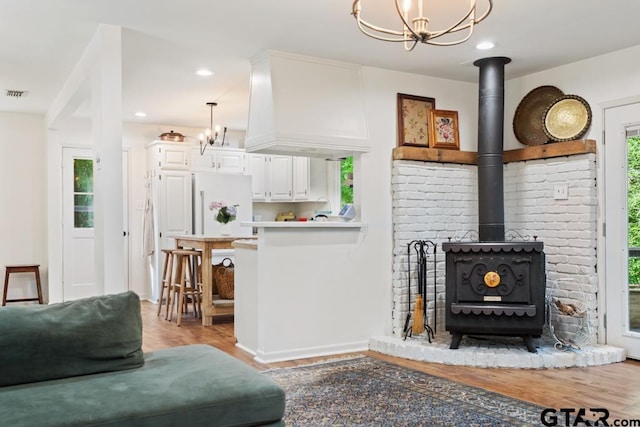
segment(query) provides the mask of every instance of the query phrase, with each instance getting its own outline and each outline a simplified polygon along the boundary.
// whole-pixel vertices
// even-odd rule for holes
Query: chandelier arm
[[[433,41],[430,39],[425,41],[424,43],[436,46],[452,46],[463,43],[468,40],[469,40],[473,33],[472,29],[467,35],[467,36],[459,40],[450,42],[441,42]]]
[[[378,40],[392,42],[402,42],[406,41],[403,33],[393,32],[383,29],[367,23],[366,21],[362,21],[358,20],[358,26],[361,32],[368,36]],[[367,29],[369,29],[394,36],[401,37],[403,38],[393,38],[381,36],[371,32]]]
[[[405,40],[404,46],[404,50],[407,52],[411,52],[416,46],[419,41],[418,39],[413,39],[413,44],[409,47],[407,47],[408,40]]]
[[[365,28],[378,32],[395,36],[402,36],[405,34],[402,32],[396,31],[383,28],[372,24],[360,18],[360,15],[355,16],[359,29],[365,33]]]
[[[488,0],[488,5],[487,9],[484,13],[480,18],[475,18],[469,22],[463,25],[461,25],[464,21],[468,19],[471,14],[474,13],[477,6],[477,0],[476,0],[465,16],[464,16],[455,24],[446,29],[432,32],[430,35],[429,39],[437,38],[443,35],[457,32],[469,29],[472,34],[474,25],[482,21],[488,16],[492,9],[492,0]],[[453,44],[461,43],[469,39],[470,35],[459,42],[453,42]],[[441,45],[452,45],[448,43],[440,44]]]

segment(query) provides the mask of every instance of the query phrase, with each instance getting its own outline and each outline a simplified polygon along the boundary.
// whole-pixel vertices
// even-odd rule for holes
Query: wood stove
[[[493,57],[479,60],[473,63],[480,69],[478,143],[478,195],[479,243],[443,243],[446,260],[446,313],[445,317],[446,329],[454,335],[449,348],[457,349],[464,334],[522,336],[530,353],[535,351],[531,338],[542,334],[545,318],[545,259],[542,242],[506,242],[504,222],[503,145],[504,110],[504,66],[510,62],[509,58]]]
[[[457,349],[463,334],[481,334],[519,336],[523,337],[529,351],[536,352],[530,337],[541,336],[545,320],[545,259],[542,242],[488,243],[446,243],[442,245],[446,255],[446,329],[452,333],[453,337],[450,348]]]

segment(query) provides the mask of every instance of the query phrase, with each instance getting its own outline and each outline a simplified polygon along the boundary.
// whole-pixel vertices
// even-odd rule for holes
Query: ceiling
[[[209,110],[205,102],[218,102],[215,121],[235,130],[246,130],[249,96],[250,59],[265,50],[272,49],[463,81],[477,82],[477,69],[471,64],[473,60],[487,56],[509,56],[514,61],[506,67],[506,79],[513,78],[640,44],[637,18],[640,14],[640,2],[636,0],[494,0],[494,11],[478,26],[471,40],[462,45],[447,47],[420,45],[407,54],[400,44],[377,41],[360,34],[351,15],[351,0],[30,0],[0,0],[0,111],[46,113],[100,23],[122,26],[123,121],[197,127],[209,126]],[[363,15],[383,26],[394,26],[394,0],[363,1]],[[468,0],[425,0],[425,10],[438,14],[441,8],[455,5],[457,12],[468,4]],[[499,45],[488,53],[474,49],[478,41],[492,40]],[[5,89],[29,91],[27,97],[13,98],[4,96]],[[194,75],[198,68],[207,68],[215,72],[211,78]],[[135,118],[136,111],[145,111],[146,118]],[[430,25],[439,28],[435,16]]]

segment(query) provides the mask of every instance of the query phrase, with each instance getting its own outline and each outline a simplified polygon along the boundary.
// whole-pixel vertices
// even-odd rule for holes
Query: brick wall
[[[597,284],[596,265],[597,219],[596,159],[594,153],[559,158],[508,163],[504,170],[505,204],[505,226],[507,237],[516,233],[530,240],[535,234],[545,245],[547,277],[547,294],[586,309],[588,323],[550,311],[562,326],[555,326],[561,335],[577,339],[588,330],[589,340],[595,343],[597,336]],[[438,331],[444,331],[444,255],[439,244],[450,239],[477,240],[477,166],[397,160],[393,163],[392,179],[394,236],[393,271],[393,334],[400,335],[407,312],[413,309],[417,280],[413,252],[411,271],[411,306],[409,300],[407,254],[407,243],[417,239],[431,240],[438,245],[435,281],[432,261],[428,258],[427,319],[432,325],[436,305]],[[568,199],[554,200],[555,186],[568,187]],[[437,305],[433,303],[435,285]],[[464,235],[472,231],[471,238]]]

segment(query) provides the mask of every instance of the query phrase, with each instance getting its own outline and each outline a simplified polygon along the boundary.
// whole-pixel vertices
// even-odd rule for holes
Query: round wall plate
[[[545,113],[543,124],[544,133],[552,140],[557,141],[566,141],[578,139],[586,133],[591,123],[592,114],[589,104],[581,97],[574,95],[565,95],[551,104]]]
[[[545,133],[543,127],[543,123],[544,115],[549,106],[556,100],[565,94],[556,86],[544,85],[536,88],[527,93],[520,102],[515,112],[513,122],[513,130],[516,137],[520,143],[531,146],[545,144],[549,139]]]

